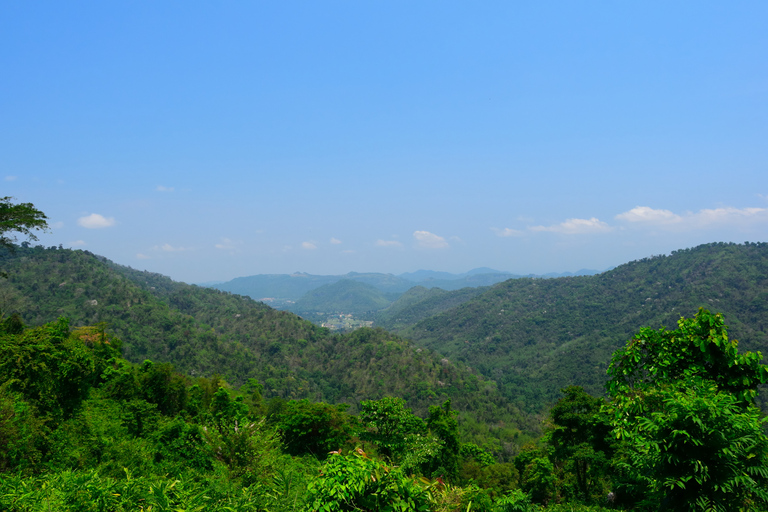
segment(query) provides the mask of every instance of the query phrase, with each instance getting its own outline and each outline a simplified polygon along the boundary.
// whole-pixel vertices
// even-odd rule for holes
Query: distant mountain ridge
[[[524,276],[483,267],[474,269],[462,274],[455,274],[439,271],[423,270],[397,275],[382,273],[366,273],[352,272],[342,275],[316,275],[300,272],[289,274],[261,274],[236,278],[226,282],[209,284],[211,288],[247,296],[256,300],[275,299],[297,301],[312,290],[344,280],[356,281],[370,285],[387,294],[401,294],[415,286],[422,286],[426,288],[439,288],[450,291],[468,287],[490,286],[510,279],[526,277],[557,277],[577,275],[593,275],[599,271],[583,270],[573,273],[551,273],[544,276]]]

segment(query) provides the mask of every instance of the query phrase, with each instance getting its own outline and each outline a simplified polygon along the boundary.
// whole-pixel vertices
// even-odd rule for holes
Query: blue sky
[[[372,271],[398,273],[424,268],[458,273],[482,266],[521,273],[604,269],[635,259],[714,241],[766,241],[768,230],[768,2],[349,2],[77,2],[4,2],[0,7],[0,195],[35,204],[50,217],[52,230],[40,237],[43,244],[86,249],[125,265],[158,272],[189,282],[225,280],[244,275],[301,271],[320,274]]]

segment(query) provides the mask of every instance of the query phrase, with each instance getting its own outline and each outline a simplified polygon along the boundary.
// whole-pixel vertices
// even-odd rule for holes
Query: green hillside
[[[306,312],[311,313],[338,313],[361,314],[380,310],[391,304],[392,299],[372,285],[347,279],[343,279],[335,283],[325,285],[308,292],[289,309],[299,314]]]
[[[570,384],[582,385],[593,394],[602,394],[609,354],[627,341],[638,325],[673,327],[680,316],[693,316],[701,306],[723,313],[727,319],[732,337],[740,340],[742,349],[768,351],[768,244],[734,244],[714,243],[675,252],[669,256],[656,256],[625,264],[599,275],[550,279],[513,279],[495,286],[475,298],[397,331],[422,345],[460,361],[497,381],[506,396],[528,410],[535,410],[557,399],[559,389]],[[431,307],[430,296],[426,301],[413,303],[408,314],[417,319]]]
[[[417,286],[404,293],[393,303],[375,315],[374,320],[376,325],[389,330],[395,330],[410,326],[422,320],[457,306],[485,292],[489,288],[485,287],[473,288],[469,287],[454,291],[449,291],[439,288],[426,288],[422,286]]]
[[[424,415],[428,407],[450,398],[456,409],[469,419],[465,428],[486,432],[499,422],[510,427],[496,430],[494,436],[510,449],[521,429],[534,432],[539,428],[535,420],[521,414],[498,393],[495,383],[382,329],[362,329],[347,335],[334,334],[288,312],[278,311],[251,299],[215,290],[174,282],[166,277],[117,265],[90,252],[38,247],[19,247],[14,253],[2,252],[0,263],[10,276],[0,283],[1,293],[29,325],[40,325],[61,316],[70,317],[72,325],[94,325],[105,322],[107,332],[121,338],[125,359],[137,363],[147,359],[174,364],[178,370],[192,376],[210,376],[217,373],[236,386],[254,377],[263,384],[265,397],[298,398],[349,403],[354,411],[361,400],[400,395],[414,411]],[[15,310],[0,303],[0,310],[7,315]]]

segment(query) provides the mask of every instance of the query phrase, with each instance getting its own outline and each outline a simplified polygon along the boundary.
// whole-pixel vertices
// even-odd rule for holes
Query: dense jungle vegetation
[[[103,325],[73,328],[66,319],[27,329],[16,313],[2,321],[0,333],[0,509],[11,511],[235,510],[239,511],[296,510],[504,511],[629,509],[636,510],[764,510],[768,503],[768,440],[763,429],[765,418],[753,403],[757,385],[768,381],[768,370],[757,353],[738,354],[736,343],[728,339],[722,317],[701,309],[694,319],[681,319],[675,331],[643,329],[612,357],[608,400],[591,396],[578,386],[568,387],[547,418],[544,436],[527,444],[510,462],[462,439],[451,401],[431,406],[424,417],[414,414],[398,396],[360,402],[357,414],[350,414],[347,406],[307,400],[264,399],[262,385],[252,378],[237,388],[218,376],[192,378],[175,372],[171,364],[148,361],[134,365],[121,357],[121,341],[107,334]]]
[[[162,276],[122,267],[87,252],[14,245],[6,233],[14,228],[14,208],[24,207],[32,224],[45,221],[31,205],[12,205],[6,197],[0,201],[0,266],[6,277],[0,279],[0,510],[17,511],[218,511],[537,511],[652,510],[753,511],[768,509],[768,441],[765,416],[756,405],[759,387],[768,381],[768,371],[759,352],[738,352],[737,342],[729,337],[723,315],[703,309],[669,327],[634,327],[602,364],[607,367],[606,394],[593,394],[569,381],[542,418],[521,412],[499,393],[494,381],[479,377],[473,370],[380,329],[363,329],[347,335],[334,335],[299,318],[245,298],[174,282]],[[679,288],[732,302],[751,301],[751,314],[761,317],[764,245],[712,245],[673,255],[682,279]],[[601,289],[586,281],[567,281],[576,302],[534,280],[520,285],[535,308],[564,309],[582,299],[603,315],[611,312],[596,301]],[[623,266],[608,281],[621,279],[630,301],[662,285],[659,269],[641,281],[636,266],[661,262],[655,258]],[[495,296],[515,305],[503,285],[461,302],[454,319]],[[587,307],[581,319],[569,316],[580,333],[599,324]],[[734,291],[688,275],[721,276],[724,270]],[[448,304],[450,297],[420,291],[410,295],[414,305],[422,298]],[[750,326],[736,322],[747,333],[762,333],[764,316]],[[641,306],[661,314],[667,311],[650,297]],[[629,322],[618,314],[614,324]]]

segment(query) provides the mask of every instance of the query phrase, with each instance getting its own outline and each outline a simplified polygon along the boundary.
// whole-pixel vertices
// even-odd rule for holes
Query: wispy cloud
[[[74,247],[79,247],[87,245],[85,241],[81,240],[77,240],[75,241],[69,242],[69,246]]]
[[[17,178],[17,176],[5,176],[5,181],[15,181]]]
[[[668,224],[678,222],[682,219],[680,216],[668,210],[660,209],[655,209],[645,206],[638,206],[628,211],[617,215],[616,214],[615,219],[630,222],[661,224]]]
[[[136,256],[137,259],[144,260],[151,259],[151,257],[146,255],[142,253],[137,253]]]
[[[401,247],[402,243],[396,240],[386,240],[380,239],[375,242],[376,247]]]
[[[159,185],[156,187],[156,191],[163,192],[172,192],[176,189],[173,187],[167,187],[165,186]]]
[[[735,226],[758,222],[768,222],[768,208],[760,208],[754,207],[744,208],[724,207],[712,209],[703,209],[697,212],[687,212],[683,214],[676,214],[668,210],[656,209],[644,206],[638,206],[626,212],[616,215],[615,219],[638,225],[643,225],[657,227],[664,227],[677,230],[696,229],[702,229],[719,226]]]
[[[608,232],[614,229],[606,223],[594,217],[588,219],[580,219],[576,218],[568,219],[562,223],[549,226],[533,226],[527,229],[536,232],[551,232],[568,235],[595,234]]]
[[[336,245],[341,244],[342,242],[342,241],[334,237],[333,236],[330,240],[330,243]]]
[[[448,242],[442,237],[427,231],[414,231],[413,236],[418,246],[422,248],[435,249],[440,249],[449,247]]]
[[[50,226],[53,229],[60,229],[64,227],[64,222],[60,221],[56,221],[58,222],[51,223]]]
[[[115,219],[112,217],[105,217],[99,214],[94,213],[87,216],[81,217],[78,220],[78,224],[83,227],[90,229],[98,229],[110,227],[115,224]]]
[[[237,248],[242,242],[233,240],[222,236],[219,243],[215,244],[215,248],[221,250],[233,250]]]
[[[495,232],[497,236],[502,237],[513,237],[524,236],[525,232],[518,230],[510,228],[506,228],[502,229],[498,228],[491,228],[491,230]]]
[[[181,252],[191,250],[190,248],[180,247],[175,247],[168,243],[158,246],[154,246],[152,250],[167,252]]]
[[[318,247],[317,246],[314,242],[306,241],[301,244],[302,249],[309,250],[314,250]]]

